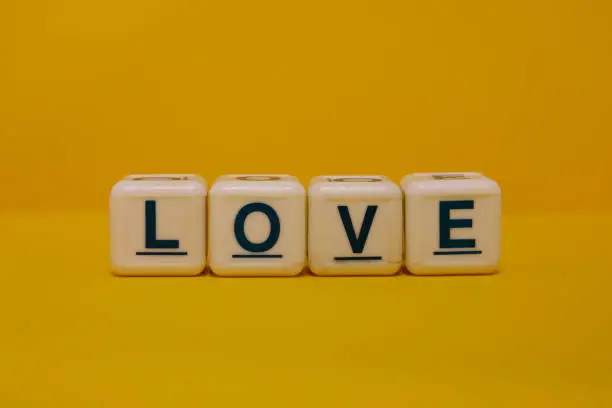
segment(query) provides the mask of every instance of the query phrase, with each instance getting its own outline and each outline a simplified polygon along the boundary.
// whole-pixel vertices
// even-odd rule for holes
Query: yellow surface
[[[223,173],[277,172],[295,174],[304,182],[314,175],[334,173],[382,173],[397,181],[407,173],[419,171],[481,171],[502,183],[505,213],[602,212],[612,209],[612,190],[598,187],[612,176],[610,108],[612,101],[612,3],[608,0],[445,0],[423,1],[401,0],[216,1],[194,0],[2,0],[0,6],[0,172],[5,190],[13,192],[10,200],[0,200],[0,209],[105,210],[109,187],[125,174],[148,172],[195,172],[210,180]]]
[[[4,252],[0,296],[0,406],[5,407],[245,407],[356,407],[423,406],[515,407],[519,406],[604,407],[612,405],[612,284],[608,250],[612,217],[515,217],[504,220],[504,271],[496,276],[472,277],[416,277],[328,278],[305,276],[294,278],[116,278],[109,275],[107,219],[103,214],[0,217]]]
[[[610,407],[612,403],[612,284],[609,250],[612,210],[612,119],[612,2],[606,0],[338,1],[41,0],[0,2],[0,221],[0,407],[287,407],[498,406]],[[384,174],[395,180],[415,171],[480,171],[500,182],[504,194],[503,273],[488,277],[228,279],[122,279],[109,276],[107,197],[114,182],[128,173],[194,172],[211,180],[223,173],[290,173],[307,183],[311,176],[334,173]]]

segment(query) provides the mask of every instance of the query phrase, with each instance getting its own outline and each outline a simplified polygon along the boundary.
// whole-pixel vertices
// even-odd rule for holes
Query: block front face
[[[204,181],[197,176],[183,175],[144,175],[142,176],[130,176],[116,184],[111,194],[110,205],[111,233],[111,260],[115,274],[128,276],[171,275],[197,275],[205,268],[205,240],[206,234],[205,215],[206,211],[205,206],[206,186]]]
[[[223,276],[291,276],[299,274],[305,266],[306,250],[306,195],[303,187],[296,178],[284,175],[229,175],[218,178],[210,192],[209,231],[209,253],[211,269],[215,274]]]
[[[309,191],[309,243],[308,247],[310,268],[316,275],[388,275],[396,273],[402,265],[402,198],[400,188],[383,176],[321,176],[312,180]]]
[[[407,176],[401,183],[407,197],[405,203],[406,263],[409,270],[416,274],[467,274],[490,273],[496,270],[500,258],[501,202],[500,190],[495,182],[477,173],[427,173]]]

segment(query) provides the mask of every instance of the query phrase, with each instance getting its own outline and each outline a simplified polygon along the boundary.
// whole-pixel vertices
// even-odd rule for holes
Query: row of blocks
[[[485,274],[497,271],[500,255],[501,215],[501,192],[497,183],[479,173],[414,173],[403,178],[400,186],[383,176],[315,176],[306,192],[296,177],[285,175],[229,175],[218,178],[208,192],[206,180],[196,175],[130,175],[114,185],[110,199],[111,259],[114,274],[126,276],[186,276],[200,274],[208,264],[213,273],[222,276],[291,276],[299,274],[307,265],[315,275],[393,275],[405,264],[412,274]]]

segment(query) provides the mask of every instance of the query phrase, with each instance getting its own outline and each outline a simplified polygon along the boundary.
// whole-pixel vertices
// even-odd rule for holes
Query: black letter
[[[460,201],[439,201],[439,244],[440,248],[475,248],[476,244],[475,239],[450,239],[451,228],[472,228],[472,219],[450,219],[450,213],[452,209],[474,209],[474,200],[462,200]]]
[[[256,202],[254,203],[250,203],[242,207],[235,218],[234,229],[235,236],[238,243],[242,248],[250,252],[261,253],[269,250],[275,245],[280,235],[280,220],[275,210],[270,206],[264,203]],[[254,243],[248,240],[245,233],[245,223],[247,216],[254,212],[260,212],[266,215],[270,223],[270,235],[262,242],[258,243]]]
[[[338,210],[346,232],[353,253],[362,253],[373,222],[374,217],[377,211],[377,205],[368,205],[358,237],[356,235],[349,211],[348,206],[338,206]]]
[[[157,240],[156,200],[145,200],[145,248],[150,249],[179,249],[179,240]]]

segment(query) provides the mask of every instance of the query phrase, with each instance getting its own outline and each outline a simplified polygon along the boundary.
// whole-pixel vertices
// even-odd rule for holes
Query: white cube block
[[[501,192],[496,182],[478,173],[417,173],[404,177],[401,184],[405,194],[405,214],[406,264],[409,271],[415,274],[482,274],[495,272],[500,258],[501,210]]]
[[[206,182],[200,177],[193,175],[132,175],[116,183],[110,194],[111,261],[115,275],[138,276],[163,275],[186,276],[200,274],[205,267],[206,209]]]
[[[308,253],[310,268],[315,275],[392,275],[400,270],[402,262],[402,234],[403,230],[402,211],[402,193],[400,187],[383,176],[319,176],[312,180],[309,189],[309,218]]]
[[[209,227],[209,256],[211,270],[218,276],[291,276],[299,274],[305,266],[306,256],[306,194],[304,188],[295,177],[284,175],[228,175],[218,178],[210,190]]]

